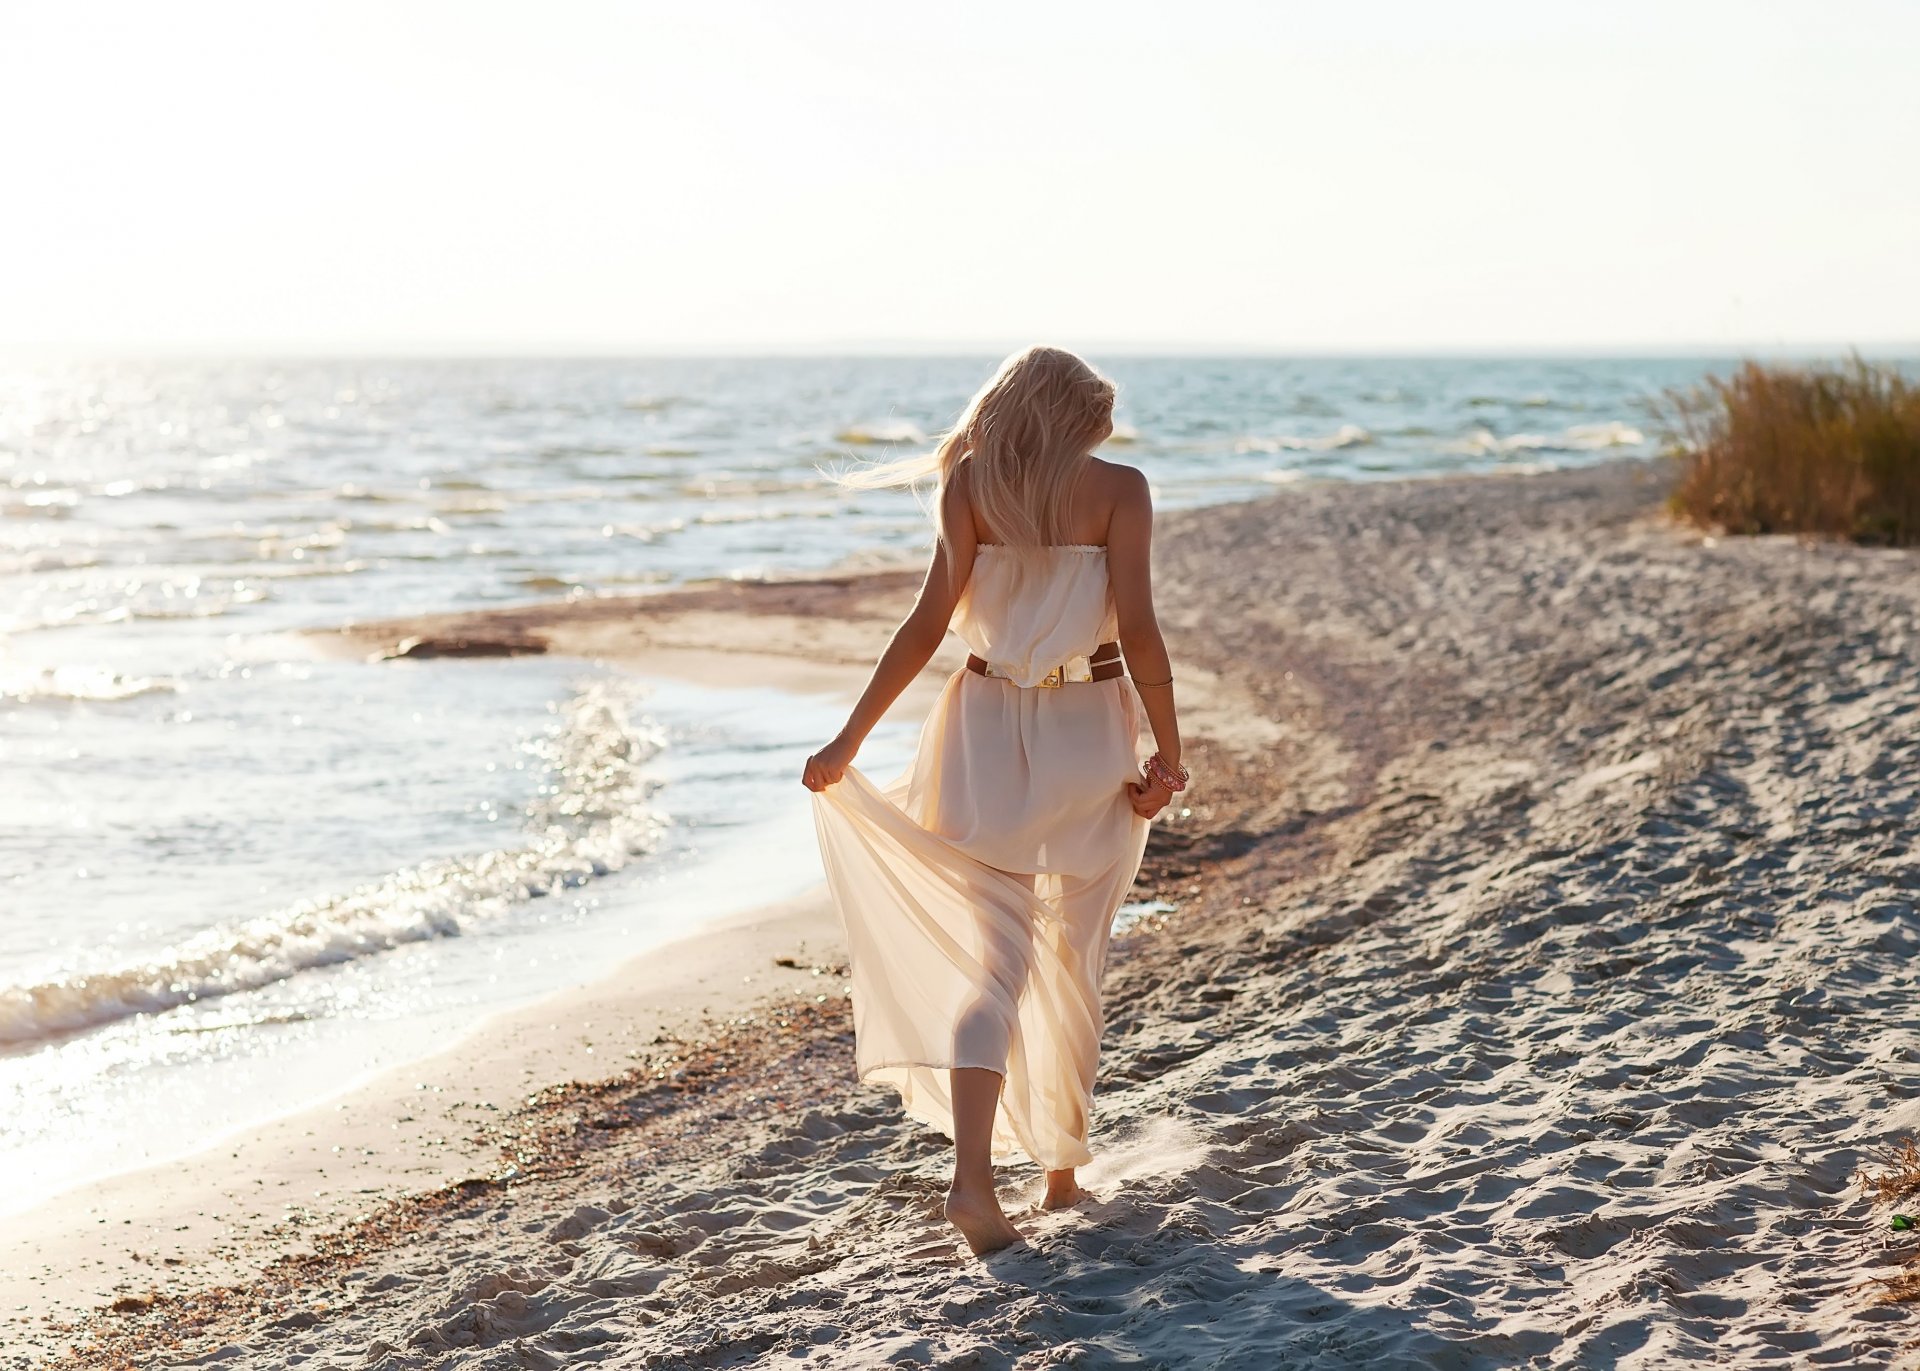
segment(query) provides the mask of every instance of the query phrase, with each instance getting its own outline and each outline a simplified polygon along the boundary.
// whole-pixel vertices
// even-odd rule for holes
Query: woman
[[[914,609],[895,632],[843,730],[805,765],[829,887],[847,929],[860,1077],[897,1086],[907,1112],[952,1136],[956,1165],[944,1212],[978,1255],[1020,1240],[996,1198],[991,1160],[1019,1148],[1047,1170],[1046,1208],[1064,1207],[1079,1198],[1074,1169],[1088,1162],[1087,1133],[1102,1018],[1098,991],[1113,916],[1138,871],[1150,819],[1185,785],[1169,660],[1153,611],[1149,570],[1152,509],[1142,474],[1092,455],[1111,434],[1114,385],[1073,354],[1039,346],[1007,359],[932,455],[850,477],[855,485],[903,484],[925,474],[938,476],[937,544]],[[849,765],[870,730],[929,660],[951,626],[974,653],[946,684],[925,725],[911,770],[884,793]],[[1159,749],[1141,769],[1137,748],[1143,709]]]

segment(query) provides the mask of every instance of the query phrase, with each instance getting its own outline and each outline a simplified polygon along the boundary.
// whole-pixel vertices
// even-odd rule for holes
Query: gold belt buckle
[[[1056,689],[1061,686],[1065,667],[1057,666],[1038,682],[1041,688]]]

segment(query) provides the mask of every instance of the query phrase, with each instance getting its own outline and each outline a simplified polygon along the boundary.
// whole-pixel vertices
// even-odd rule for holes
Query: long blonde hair
[[[1065,542],[1071,494],[1093,450],[1111,434],[1115,384],[1071,351],[1036,345],[1008,357],[968,403],[954,427],[944,435],[931,453],[838,473],[834,479],[849,487],[870,488],[911,485],[934,476],[941,495],[966,462],[971,506],[998,541],[1020,551]],[[939,527],[941,503],[936,496],[935,519]]]

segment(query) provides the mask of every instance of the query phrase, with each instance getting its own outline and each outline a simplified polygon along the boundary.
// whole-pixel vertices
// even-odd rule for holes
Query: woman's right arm
[[[1180,766],[1181,744],[1172,680],[1173,672],[1154,609],[1151,580],[1152,508],[1150,490],[1143,474],[1131,468],[1121,468],[1121,483],[1108,531],[1108,560],[1122,652],[1142,702],[1161,757],[1176,770]],[[1147,786],[1144,795],[1157,799],[1156,809],[1172,798],[1161,786]],[[1139,811],[1141,796],[1136,796],[1135,808]]]

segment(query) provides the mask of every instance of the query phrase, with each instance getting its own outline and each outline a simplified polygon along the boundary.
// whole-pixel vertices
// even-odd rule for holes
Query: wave
[[[770,508],[763,506],[731,507],[724,510],[702,512],[693,521],[700,525],[717,525],[783,521],[799,519],[832,519],[841,517],[840,511],[829,508]]]
[[[41,671],[37,676],[12,680],[0,679],[0,698],[20,703],[63,702],[113,702],[155,693],[177,692],[178,683],[171,679],[120,675],[104,669],[79,665],[64,665]]]
[[[71,488],[30,489],[16,498],[0,501],[0,513],[10,517],[37,519],[62,519],[70,517],[79,506],[82,498],[79,491]]]
[[[191,603],[172,605],[161,602],[137,602],[126,605],[124,617],[136,620],[192,620],[222,616],[235,607],[263,602],[271,597],[268,589],[236,584],[235,588],[223,594],[213,593],[197,594],[190,597]],[[114,611],[109,612],[101,622],[117,621]]]
[[[1270,453],[1286,451],[1332,451],[1371,444],[1375,439],[1368,430],[1358,425],[1344,423],[1334,434],[1314,437],[1287,435],[1241,439],[1234,447],[1237,453]]]
[[[452,534],[453,528],[445,522],[432,514],[401,519],[366,519],[353,521],[350,526],[355,533],[397,533],[430,532],[439,535]]]
[[[0,631],[23,632],[122,623],[141,620],[164,621],[200,620],[223,616],[237,606],[259,603],[270,598],[268,589],[237,584],[227,593],[193,591],[169,605],[163,597],[136,598],[102,606],[98,596],[62,605],[42,606],[36,618],[0,621]]]
[[[677,486],[680,494],[702,498],[748,497],[813,492],[826,488],[828,482],[816,478],[744,477],[725,472],[717,472],[710,476],[686,481]]]
[[[579,581],[547,574],[535,574],[518,577],[515,583],[524,588],[537,591],[570,591],[583,584]]]
[[[548,444],[538,450],[539,462],[563,461],[574,457],[597,458],[617,458],[629,455],[629,448],[622,444],[579,442]]]
[[[1577,400],[1565,400],[1546,392],[1536,391],[1517,396],[1478,394],[1467,397],[1462,403],[1465,408],[1536,408],[1585,409],[1587,404]]]
[[[336,561],[316,561],[257,563],[249,564],[247,570],[248,579],[281,580],[300,580],[321,577],[355,575],[365,570],[372,564],[368,559],[350,559]]]
[[[1611,421],[1604,423],[1571,426],[1563,434],[1571,446],[1578,450],[1597,450],[1615,446],[1635,446],[1647,442],[1645,434],[1640,430],[1619,421]]]
[[[155,493],[172,489],[176,483],[175,478],[163,476],[138,480],[129,478],[117,479],[90,487],[87,493],[111,499],[123,498],[129,495]]]
[[[1639,446],[1647,441],[1642,431],[1619,421],[1571,426],[1556,435],[1522,433],[1500,438],[1484,427],[1478,428],[1461,438],[1443,445],[1442,450],[1451,454],[1473,456],[1502,455],[1519,452],[1562,451],[1568,452],[1599,451],[1615,447]]]
[[[339,485],[330,492],[331,499],[364,503],[410,503],[421,497],[418,490],[398,490],[382,491],[370,489],[354,482],[347,482]]]
[[[635,686],[610,680],[585,686],[564,703],[552,731],[529,747],[541,758],[548,778],[526,808],[523,845],[408,867],[339,895],[301,904],[239,924],[215,926],[145,962],[68,976],[31,985],[0,988],[0,1045],[18,1046],[140,1015],[264,987],[310,970],[377,954],[408,943],[453,936],[500,917],[520,903],[614,872],[655,847],[667,821],[647,804],[654,787],[642,768],[664,745],[656,729],[631,717]]]
[[[861,445],[884,445],[923,444],[929,441],[928,436],[917,425],[905,420],[889,420],[850,425],[837,431],[834,436],[836,441]]]
[[[14,556],[0,556],[0,576],[33,574],[51,571],[81,570],[100,565],[102,558],[94,550],[66,547],[27,549]]]

